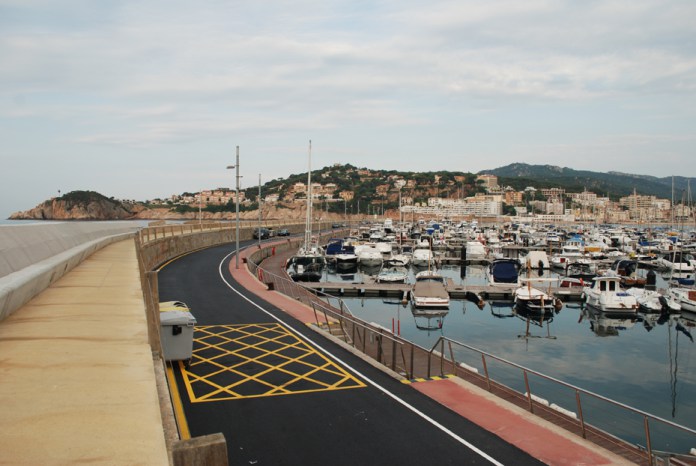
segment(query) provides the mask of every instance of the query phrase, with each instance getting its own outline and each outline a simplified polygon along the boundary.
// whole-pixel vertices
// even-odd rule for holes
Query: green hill
[[[690,183],[695,186],[696,178],[688,178],[680,176],[660,178],[647,175],[640,175],[615,172],[606,173],[580,170],[575,170],[571,168],[548,165],[532,165],[521,163],[517,163],[480,172],[499,176],[499,185],[510,186],[519,191],[530,185],[538,189],[556,187],[564,188],[568,192],[579,192],[585,189],[614,199],[632,194],[635,190],[636,194],[649,195],[654,195],[660,198],[672,199],[672,181],[674,181],[674,196],[675,202],[680,202],[682,198],[686,199],[687,192]]]

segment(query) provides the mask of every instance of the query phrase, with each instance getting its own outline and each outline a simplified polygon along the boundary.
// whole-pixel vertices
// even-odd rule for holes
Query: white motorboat
[[[359,264],[366,267],[373,267],[380,266],[383,261],[383,256],[380,250],[377,248],[375,243],[365,243],[355,247],[355,252],[357,255]]]
[[[681,310],[681,306],[676,301],[665,296],[661,293],[655,290],[649,290],[642,288],[633,287],[627,289],[626,292],[634,296],[636,299],[640,307],[646,311],[654,313],[670,312],[671,313],[677,312]]]
[[[639,306],[635,297],[621,288],[621,277],[613,275],[597,276],[590,286],[584,287],[581,299],[588,305],[597,309],[603,312],[612,312],[627,313],[636,312]]]
[[[668,291],[669,298],[680,305],[682,310],[696,312],[696,289],[691,288],[677,287],[671,287]]]
[[[476,261],[485,259],[488,255],[488,252],[485,246],[481,241],[475,240],[470,240],[466,242],[465,253],[466,251],[466,259],[470,261]]]
[[[695,270],[691,262],[692,256],[689,254],[683,253],[679,251],[673,251],[658,257],[655,261],[656,264],[670,272],[689,274],[694,274]]]
[[[450,298],[446,288],[444,276],[435,271],[427,270],[418,273],[415,278],[416,281],[411,291],[411,298],[413,306],[420,309],[449,309]]]
[[[553,255],[550,260],[551,267],[559,269],[565,269],[568,264],[575,263],[591,263],[591,259],[585,256],[579,246],[569,244],[565,244],[560,253]]]
[[[432,252],[429,248],[415,248],[412,254],[411,262],[414,266],[419,267],[433,267],[435,264],[435,260],[434,256]]]
[[[514,290],[514,302],[517,308],[533,313],[545,313],[560,309],[563,303],[557,298],[531,285],[531,280]]]
[[[380,271],[377,276],[377,283],[405,283],[408,277],[408,270],[403,263],[390,260],[392,261],[385,261]]]

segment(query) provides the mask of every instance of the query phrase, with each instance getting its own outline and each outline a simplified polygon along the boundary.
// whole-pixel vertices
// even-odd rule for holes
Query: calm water
[[[410,305],[401,305],[396,298],[345,298],[346,302],[353,313],[362,319],[390,329],[400,329],[402,337],[430,349],[442,335],[558,379],[696,430],[696,346],[692,338],[696,335],[696,314],[688,313],[659,319],[659,315],[640,313],[632,319],[607,319],[589,309],[582,309],[580,303],[568,303],[547,321],[528,320],[513,313],[512,303],[488,302],[483,309],[469,301],[453,300],[440,328],[436,318],[429,322],[434,329],[421,329],[427,322],[412,315]],[[582,397],[584,420],[641,445],[645,445],[643,418],[636,415],[627,416],[605,404]],[[574,391],[547,382],[537,377],[530,377],[531,392],[568,410],[577,411]],[[685,452],[696,445],[696,437],[684,436],[651,423],[650,427],[654,449]],[[521,371],[488,361],[488,368],[493,378],[522,392],[526,392]],[[459,266],[443,268],[443,273],[459,284],[477,285],[486,283],[483,266],[468,266],[465,278],[461,278]],[[464,349],[456,351],[457,359],[483,372],[480,356]],[[338,282],[340,277],[330,274],[325,279]],[[665,287],[664,281],[658,274],[658,287]],[[358,281],[362,278],[359,272],[352,281]]]

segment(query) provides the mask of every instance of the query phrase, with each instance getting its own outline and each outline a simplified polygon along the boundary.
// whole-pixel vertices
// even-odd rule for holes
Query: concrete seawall
[[[0,320],[4,319],[60,278],[96,251],[107,245],[134,235],[139,228],[137,222],[66,222],[60,223],[9,225],[0,227]]]

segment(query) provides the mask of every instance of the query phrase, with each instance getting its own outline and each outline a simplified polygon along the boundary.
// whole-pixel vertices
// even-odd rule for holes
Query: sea
[[[352,314],[365,321],[379,325],[427,349],[433,348],[443,336],[516,364],[658,417],[696,430],[696,314],[684,312],[680,314],[666,315],[643,313],[614,319],[578,302],[569,302],[547,319],[529,318],[516,314],[510,301],[489,301],[481,307],[468,300],[452,300],[447,315],[427,319],[413,313],[410,303],[402,303],[399,298],[355,298],[343,298]],[[581,395],[582,413],[585,421],[639,445],[646,446],[644,417],[590,395]],[[677,429],[666,428],[659,422],[649,421],[653,450],[684,453],[696,447],[696,435],[684,434]],[[578,413],[575,391],[537,376],[529,376],[530,392],[568,412]],[[522,370],[487,358],[487,369],[492,378],[522,393],[527,391]],[[487,285],[484,265],[470,265],[463,270],[458,266],[444,266],[440,271],[459,285]],[[456,360],[484,374],[480,353],[452,345]],[[358,271],[351,281],[359,282],[375,271]],[[657,288],[667,288],[666,278],[657,273]],[[327,272],[324,279],[328,281],[341,281],[343,277]],[[557,275],[547,271],[548,278]],[[411,270],[411,283],[415,279]]]

